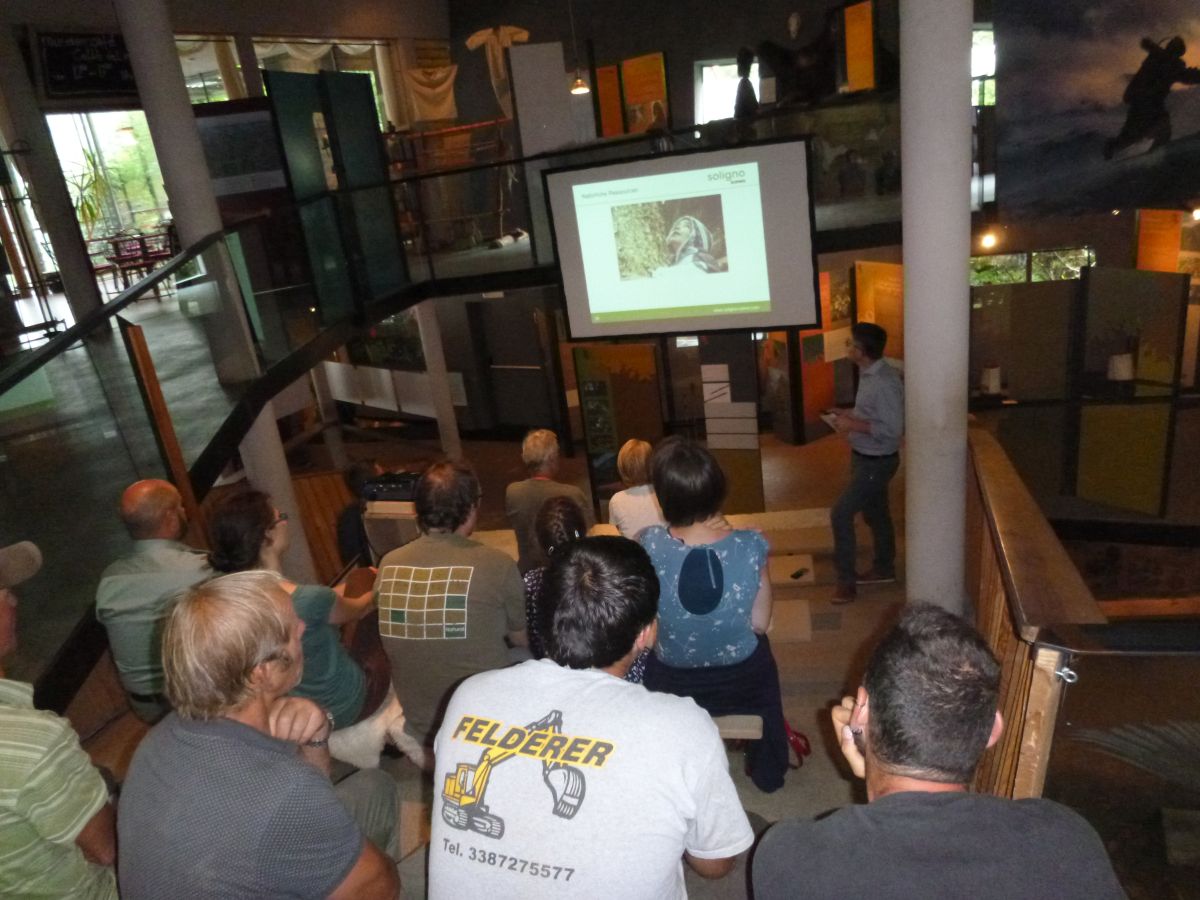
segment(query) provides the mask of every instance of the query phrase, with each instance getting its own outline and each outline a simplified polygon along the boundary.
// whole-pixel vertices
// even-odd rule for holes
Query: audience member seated
[[[286,579],[281,582],[305,628],[304,636],[305,666],[294,695],[311,699],[332,715],[335,731],[334,756],[367,768],[376,765],[383,738],[359,749],[354,734],[341,734],[347,728],[370,719],[372,723],[361,731],[376,735],[376,724],[386,733],[402,734],[402,723],[392,721],[400,715],[398,702],[390,689],[390,668],[372,627],[362,627],[349,651],[341,641],[340,626],[363,619],[372,609],[372,593],[368,586],[350,597],[345,584],[333,589],[319,585],[299,585]],[[281,558],[288,545],[290,524],[286,515],[276,510],[267,494],[254,490],[245,490],[222,499],[213,510],[209,524],[210,562],[215,571],[228,573],[259,569],[280,573]]]
[[[589,529],[594,523],[591,507],[581,489],[554,480],[559,468],[559,444],[554,432],[544,429],[528,432],[522,444],[522,460],[528,471],[530,478],[509,484],[506,490],[505,507],[508,520],[516,535],[518,547],[518,568],[522,574],[535,567],[547,565],[547,560],[538,543],[535,531],[535,520],[545,501],[555,496],[564,496],[574,501],[584,513]]]
[[[132,552],[109,565],[101,575],[96,597],[96,616],[106,629],[113,659],[134,713],[147,722],[157,721],[168,709],[163,692],[163,679],[160,655],[160,625],[170,601],[177,593],[212,575],[204,554],[180,543],[188,523],[180,493],[170,482],[152,479],[139,481],[126,488],[120,500],[119,514],[133,542]]]
[[[113,867],[116,856],[115,818],[105,782],[89,760],[69,722],[53,714],[33,709],[33,685],[6,679],[0,665],[0,894],[17,897],[73,897],[117,900],[117,887]],[[35,544],[24,542],[0,548],[0,662],[17,647],[17,598],[11,589],[34,575],[41,568],[42,556]]]
[[[647,691],[622,679],[634,659],[655,641],[658,582],[649,559],[636,543],[614,536],[575,540],[555,554],[544,583],[552,606],[546,638],[549,658],[471,677],[454,693],[436,743],[438,787],[429,864],[430,898],[546,896],[607,897],[629,900],[685,897],[683,861],[707,879],[723,877],[733,869],[736,855],[751,846],[753,834],[728,773],[725,752],[713,720],[689,700]]]
[[[832,714],[842,750],[856,776],[865,778],[868,804],[844,808],[818,821],[791,820],[770,828],[756,852],[753,867],[754,896],[763,900],[804,895],[818,898],[847,897],[1006,900],[1014,897],[1095,900],[1124,897],[1098,835],[1081,817],[1059,804],[1043,799],[1012,800],[968,792],[982,753],[999,739],[1004,724],[997,708],[1001,668],[981,636],[959,618],[939,608],[924,604],[909,607],[873,652],[856,697],[846,697]]]
[[[643,678],[647,688],[691,697],[712,715],[753,714],[763,718],[763,737],[750,745],[748,756],[749,773],[756,786],[767,793],[782,787],[789,764],[788,729],[783,716],[778,672],[766,634],[771,619],[772,597],[767,568],[768,544],[757,530],[732,530],[717,517],[726,494],[726,479],[717,461],[705,448],[679,437],[663,440],[652,459],[653,484],[668,527],[652,526],[642,531],[640,541],[652,560],[661,585],[658,639]]]
[[[569,543],[586,536],[587,526],[582,510],[573,500],[561,496],[551,498],[544,503],[535,520],[535,531],[540,549],[548,560],[552,560],[555,552],[560,552]],[[539,611],[546,607],[542,602],[543,582],[547,566],[538,566],[523,574],[528,645],[532,658],[540,659],[546,656],[539,621]]]
[[[370,566],[373,562],[370,547],[362,517],[365,506],[363,491],[368,482],[383,474],[383,469],[374,459],[354,462],[343,475],[346,486],[354,498],[340,513],[336,525],[336,531],[339,554],[342,564],[346,566],[357,560],[359,565]]]
[[[650,463],[653,451],[652,446],[646,441],[631,439],[624,444],[618,453],[617,462],[618,472],[627,489],[615,493],[609,501],[609,523],[617,528],[621,535],[634,540],[646,527],[665,524],[650,478]]]
[[[272,572],[246,572],[217,578],[191,589],[169,612],[162,639],[166,690],[174,710],[148,734],[135,753],[120,800],[118,877],[123,900],[190,897],[396,898],[400,890],[392,858],[397,818],[397,786],[380,770],[363,770],[331,786],[328,742],[332,724],[327,713],[309,699],[291,696],[305,664],[302,636],[305,629],[281,580]]]
[[[414,503],[421,537],[386,554],[380,563],[375,592],[383,644],[389,658],[395,690],[404,705],[409,734],[424,747],[431,746],[452,688],[464,677],[510,664],[509,644],[523,648],[527,642],[524,619],[524,590],[517,568],[509,556],[469,538],[477,523],[481,493],[477,476],[463,463],[441,462],[429,467],[417,482]]]

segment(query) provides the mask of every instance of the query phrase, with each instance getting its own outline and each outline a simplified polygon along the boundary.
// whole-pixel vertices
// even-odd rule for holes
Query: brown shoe
[[[841,605],[853,602],[857,595],[855,583],[840,583],[837,584],[831,603],[835,605]]]
[[[894,583],[897,579],[894,571],[888,572],[882,572],[874,568],[856,576],[857,584],[873,584]]]

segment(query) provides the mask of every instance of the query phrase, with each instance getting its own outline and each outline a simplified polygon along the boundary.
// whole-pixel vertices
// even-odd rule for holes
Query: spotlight
[[[581,70],[577,69],[575,78],[570,89],[570,93],[574,95],[582,95],[590,93],[590,89],[586,82],[582,79]]]
[[[1200,221],[1200,207],[1198,207],[1193,209],[1191,213],[1193,220]]]
[[[989,231],[983,234],[980,239],[980,244],[983,249],[988,250],[992,249],[998,244],[998,238],[994,232]]]

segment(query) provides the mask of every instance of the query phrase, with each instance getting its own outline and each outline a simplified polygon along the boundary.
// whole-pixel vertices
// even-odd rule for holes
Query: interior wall
[[[448,0],[260,0],[214,3],[209,0],[167,0],[173,26],[179,32],[216,33],[242,33],[250,35],[379,38],[417,37],[446,39],[450,34]],[[91,0],[57,0],[53,4],[41,0],[3,0],[0,4],[0,20],[43,28],[118,29],[112,5]]]
[[[636,0],[573,0],[581,66],[587,67],[586,42],[592,40],[597,65],[613,64],[630,57],[660,51],[666,56],[671,122],[676,128],[694,121],[694,63],[699,60],[734,58],[740,46],[755,46],[765,38],[794,49],[809,43],[821,32],[827,8],[842,5],[840,0],[767,0],[741,4],[733,16],[725,0],[693,0],[689,3]],[[459,68],[457,95],[461,120],[467,122],[487,120],[501,114],[491,89],[483,50],[467,51],[465,39],[480,29],[509,25],[528,29],[531,43],[562,41],[568,68],[574,64],[568,13],[565,2],[548,3],[537,0],[450,0],[451,53]],[[795,41],[789,37],[786,20],[794,10],[801,15],[801,27]],[[882,34],[881,43],[887,43],[891,36]]]

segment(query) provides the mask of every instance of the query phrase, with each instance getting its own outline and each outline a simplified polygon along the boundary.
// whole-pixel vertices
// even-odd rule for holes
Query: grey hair
[[[254,570],[221,576],[199,584],[183,593],[169,611],[163,634],[162,653],[167,697],[178,714],[185,719],[214,719],[243,706],[253,695],[252,675],[259,665],[273,660],[287,666],[295,662],[286,649],[289,638],[289,623],[274,598],[284,593],[280,576],[273,572]]]
[[[559,458],[560,449],[557,437],[554,432],[547,429],[536,429],[528,433],[523,440],[521,452],[523,462],[529,471],[534,474],[541,471],[550,471],[556,468]]]

